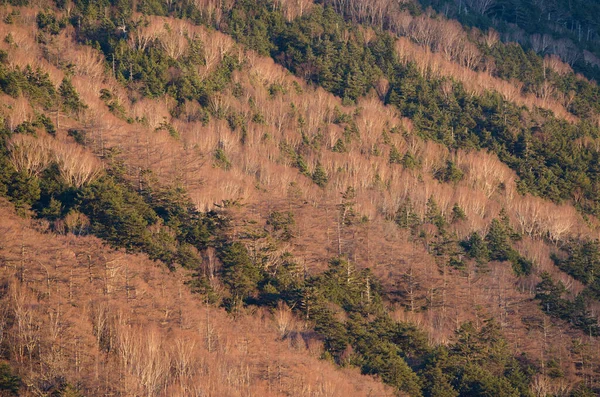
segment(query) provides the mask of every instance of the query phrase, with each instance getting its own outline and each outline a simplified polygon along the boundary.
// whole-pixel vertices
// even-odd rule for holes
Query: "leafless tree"
[[[195,340],[191,340],[181,337],[177,337],[172,345],[172,363],[176,376],[182,384],[194,375],[194,370],[196,359],[196,344]]]
[[[533,50],[539,53],[543,53],[544,52],[549,48],[550,44],[551,37],[549,35],[545,34],[533,34],[530,38],[530,42]]]
[[[102,170],[102,164],[97,158],[85,149],[75,144],[63,143],[65,144],[55,143],[53,150],[54,158],[60,169],[61,175],[66,183],[76,187],[80,187],[95,180],[100,174]]]
[[[495,0],[465,0],[465,2],[468,6],[471,9],[477,13],[481,15],[485,15],[495,4]]]
[[[277,307],[273,312],[277,330],[279,334],[282,339],[288,334],[293,325],[294,317],[291,309],[284,301],[279,301]]]
[[[498,32],[491,28],[490,28],[487,33],[483,36],[483,40],[487,47],[491,48],[492,47],[497,43],[499,42],[500,38]]]
[[[17,171],[25,173],[30,177],[39,175],[51,162],[51,148],[52,144],[50,138],[38,139],[30,135],[16,134],[8,141],[8,148],[10,152],[10,162]]]

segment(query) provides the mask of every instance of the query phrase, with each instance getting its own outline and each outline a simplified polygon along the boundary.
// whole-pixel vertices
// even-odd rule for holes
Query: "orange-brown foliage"
[[[171,119],[174,102],[167,97],[130,102],[128,92],[109,75],[99,79],[94,52],[72,44],[64,56],[69,59],[89,59],[92,66],[79,71],[73,82],[89,109],[76,121],[64,116],[55,141],[16,136],[15,143],[55,142],[67,169],[69,152],[88,160],[89,156],[63,138],[68,127],[87,131],[87,148],[103,158],[109,150],[126,165],[127,177],[136,182],[144,170],[150,170],[160,183],[184,187],[199,210],[208,210],[224,200],[240,200],[243,206],[233,211],[233,238],[244,240],[242,231],[252,219],[260,229],[272,210],[292,210],[297,223],[293,241],[280,245],[264,266],[276,266],[283,251],[290,251],[308,272],[323,270],[328,259],[341,253],[359,267],[370,267],[387,290],[398,295],[397,318],[415,321],[426,330],[432,343],[447,343],[460,322],[498,316],[515,351],[526,350],[537,358],[549,348],[535,342],[523,343],[529,338],[538,338],[540,330],[524,323],[524,313],[537,321],[543,317],[532,298],[537,277],[516,279],[507,264],[491,263],[488,274],[470,263],[462,272],[449,268],[429,254],[435,231],[424,226],[424,239],[417,244],[392,221],[401,203],[410,198],[417,216],[424,220],[428,201],[432,196],[447,220],[454,204],[460,204],[468,219],[450,226],[460,239],[475,231],[485,234],[491,220],[505,207],[513,226],[526,236],[517,248],[535,262],[536,270],[560,274],[547,257],[555,249],[543,239],[555,241],[570,235],[595,236],[573,207],[517,194],[515,174],[492,153],[450,151],[442,145],[423,141],[413,133],[411,122],[372,96],[359,100],[357,106],[343,106],[341,100],[290,75],[285,69],[251,51],[235,52],[246,60],[244,69],[232,76],[242,89],[241,97],[225,91],[210,98],[213,113],[236,112],[247,119],[246,132],[232,131],[226,120],[212,117],[206,126],[192,119],[199,105],[187,102],[183,118]],[[44,365],[73,379],[88,379],[93,390],[120,390],[126,394],[199,395],[287,394],[296,395],[359,395],[369,387],[385,393],[378,385],[315,360],[322,348],[318,340],[303,337],[303,324],[284,307],[251,318],[230,319],[216,309],[203,310],[178,279],[140,257],[109,251],[94,238],[76,238],[74,234],[85,234],[89,220],[79,213],[70,213],[62,227],[71,235],[54,238],[33,232],[21,221],[1,230],[7,237],[2,256],[7,258],[4,277],[24,280],[10,284],[15,308],[21,311],[23,333],[14,344],[19,363],[28,363],[36,347],[45,354]],[[473,82],[466,86],[471,90],[497,89],[516,101],[524,100],[518,87],[486,77],[449,62],[444,55],[425,51],[403,38],[398,43],[405,61],[415,60],[423,72],[446,76],[446,69]],[[197,71],[203,76],[234,48],[232,38],[179,21],[174,32],[198,35],[207,48],[207,65]],[[303,154],[310,170],[320,161],[330,178],[327,187],[320,188],[295,168],[295,160],[282,145],[300,151],[303,135],[321,144],[320,149]],[[330,151],[344,130],[333,122],[337,111],[352,115],[359,130],[343,154]],[[52,319],[37,314],[44,310],[74,320],[62,329],[71,342],[28,334],[45,329]],[[144,122],[129,124],[110,113],[97,96],[103,87],[118,95],[129,115]],[[358,218],[350,225],[339,226],[340,193],[352,186],[357,191],[354,206]],[[464,172],[464,179],[454,184],[441,183],[432,176],[448,159]],[[420,168],[406,169],[388,160],[392,145],[402,154],[409,153],[421,162]],[[14,126],[34,113],[25,100],[17,99],[14,112],[6,106],[1,110],[15,119]],[[46,160],[24,155],[18,166],[34,174]],[[22,50],[12,50],[19,65],[35,61]],[[213,275],[217,263],[213,253],[203,253]],[[29,235],[24,255],[20,254],[18,234]],[[217,149],[227,157],[229,168],[214,160]],[[43,60],[37,61],[57,76],[63,76],[60,70]],[[155,18],[150,24],[162,33],[166,19]],[[167,121],[179,134],[175,137],[159,127]],[[273,83],[284,88],[273,97],[268,90]],[[39,310],[34,312],[40,323],[28,321],[27,310]],[[579,287],[569,277],[564,280],[573,292]],[[157,351],[163,352],[164,362],[157,359]],[[107,381],[118,373],[116,384]],[[35,305],[19,304],[34,299]],[[108,355],[103,343],[111,344]]]
[[[126,395],[175,396],[203,395],[238,396],[253,394],[268,396],[291,395],[303,396],[394,395],[374,379],[360,375],[354,370],[341,370],[313,356],[315,340],[303,333],[303,325],[294,326],[292,320],[286,320],[286,334],[281,341],[281,317],[264,312],[253,317],[242,315],[234,319],[217,309],[207,308],[191,294],[183,283],[184,271],[171,273],[162,266],[141,257],[108,250],[94,237],[52,236],[33,231],[29,225],[4,209],[0,209],[4,220],[0,228],[3,237],[0,254],[4,264],[0,270],[0,280],[8,287],[2,297],[3,317],[10,315],[14,320],[4,331],[18,372],[24,381],[21,396],[36,395],[42,386],[62,378],[79,388],[83,394],[118,393]]]
[[[396,45],[396,49],[399,57],[403,62],[414,62],[423,75],[437,78],[448,77],[455,79],[463,84],[468,91],[475,95],[480,95],[487,91],[495,91],[503,95],[505,100],[527,106],[532,109],[538,107],[552,110],[557,116],[573,122],[578,119],[566,111],[565,107],[553,98],[554,87],[547,85],[545,91],[541,92],[539,97],[531,94],[522,94],[522,83],[510,82],[493,77],[489,73],[473,71],[467,64],[472,64],[471,56],[466,57],[463,65],[457,64],[447,59],[440,53],[431,52],[426,45],[422,46],[417,45],[405,38],[399,38]]]

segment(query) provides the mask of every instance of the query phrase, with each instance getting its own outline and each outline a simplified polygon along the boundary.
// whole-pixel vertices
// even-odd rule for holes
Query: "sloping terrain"
[[[25,390],[32,395],[70,395],[76,388],[81,395],[208,395],[221,396],[253,395],[392,395],[381,384],[354,371],[335,369],[332,364],[318,360],[321,347],[302,326],[285,319],[286,311],[272,313],[262,310],[253,315],[232,319],[219,310],[206,306],[198,297],[191,295],[184,281],[187,277],[183,270],[172,271],[143,257],[106,249],[98,239],[91,237],[60,236],[38,233],[39,225],[34,225],[3,209],[2,242],[0,254],[2,258],[2,321],[6,352],[19,368]],[[295,334],[282,342],[280,337],[289,333]]]
[[[82,2],[1,6],[0,81],[3,119],[0,193],[8,199],[2,202],[3,355],[6,390],[18,387],[23,395],[320,395],[562,395],[598,392],[598,279],[598,108],[591,100],[599,89],[554,58],[531,58],[550,76],[540,85],[482,68],[491,58],[502,72],[500,53],[510,46],[482,38],[476,43],[453,22],[437,21],[400,9],[391,23],[356,16],[342,7],[300,2],[165,3],[145,1],[138,4]],[[457,42],[428,43],[424,28],[445,32],[455,29]],[[451,50],[468,42],[476,59]],[[569,84],[579,84],[571,96],[563,95]]]

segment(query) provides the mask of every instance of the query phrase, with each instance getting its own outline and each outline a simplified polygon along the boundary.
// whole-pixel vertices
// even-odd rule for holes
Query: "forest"
[[[600,394],[600,109],[598,3],[515,0],[413,1],[313,0],[0,0],[0,395],[35,396],[145,395],[150,396],[492,396],[592,396]]]

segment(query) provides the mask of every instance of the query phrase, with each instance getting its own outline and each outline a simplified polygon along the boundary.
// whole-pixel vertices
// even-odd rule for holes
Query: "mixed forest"
[[[600,53],[600,4],[596,1],[503,0],[0,0],[0,396],[398,396],[431,397],[486,396],[597,396],[600,392]]]

